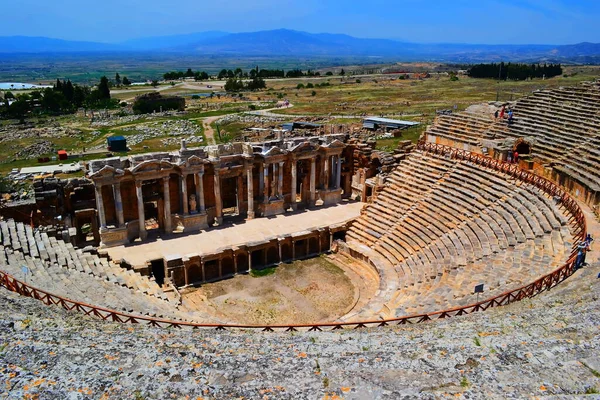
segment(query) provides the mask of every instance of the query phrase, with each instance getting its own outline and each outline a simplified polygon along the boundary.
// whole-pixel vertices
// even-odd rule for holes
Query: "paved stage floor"
[[[112,260],[124,260],[134,267],[145,266],[147,261],[160,258],[169,258],[173,256],[184,256],[190,254],[208,254],[216,252],[220,248],[261,241],[270,238],[283,236],[300,232],[339,224],[357,218],[364,204],[360,202],[352,202],[350,203],[343,203],[333,206],[290,213],[270,217],[230,223],[226,221],[223,226],[191,234],[174,234],[168,237],[154,239],[150,237],[146,242],[137,242],[133,244],[105,249]]]

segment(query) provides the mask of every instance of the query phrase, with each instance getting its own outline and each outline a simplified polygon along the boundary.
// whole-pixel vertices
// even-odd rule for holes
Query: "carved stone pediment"
[[[90,178],[94,180],[108,178],[116,178],[124,175],[124,171],[120,169],[117,169],[109,165],[106,165],[98,171],[89,176]]]
[[[345,148],[345,144],[339,140],[337,138],[330,143],[326,145],[323,145],[323,147],[331,149],[338,148]]]
[[[195,155],[191,156],[186,160],[186,161],[184,165],[187,167],[195,166],[204,165],[204,159],[201,158]]]
[[[305,152],[309,152],[318,150],[319,146],[307,141],[301,143],[296,146],[291,148],[291,152],[296,153]]]
[[[262,155],[265,157],[269,157],[283,154],[287,153],[285,151],[276,146],[270,148]]]
[[[168,161],[164,160],[151,160],[147,161],[143,161],[131,169],[132,173],[155,172],[165,170],[172,169],[176,166],[174,164]]]

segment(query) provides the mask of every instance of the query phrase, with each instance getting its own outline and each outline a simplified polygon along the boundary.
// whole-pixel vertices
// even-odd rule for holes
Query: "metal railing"
[[[570,255],[566,263],[554,271],[528,284],[473,304],[429,313],[409,315],[392,319],[306,324],[259,325],[199,323],[172,320],[129,314],[72,300],[31,286],[18,280],[5,272],[0,271],[0,285],[13,292],[42,301],[45,305],[57,305],[66,310],[73,310],[108,321],[137,324],[143,323],[158,327],[193,328],[211,328],[219,330],[232,329],[249,329],[269,332],[276,331],[290,331],[305,330],[312,331],[335,330],[349,328],[360,328],[410,324],[464,315],[508,304],[532,297],[559,284],[574,272],[577,253],[575,242]],[[563,189],[551,181],[519,168],[516,164],[511,164],[477,154],[443,145],[419,142],[418,149],[423,151],[473,163],[507,174],[522,181],[532,184],[555,198],[571,215],[569,222],[575,226],[575,239],[583,240],[586,234],[586,223],[584,214],[576,201]]]

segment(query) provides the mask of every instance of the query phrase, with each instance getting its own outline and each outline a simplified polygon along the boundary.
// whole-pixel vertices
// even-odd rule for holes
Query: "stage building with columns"
[[[258,143],[236,143],[187,149],[184,141],[179,151],[136,155],[89,161],[86,175],[94,182],[101,246],[108,247],[129,243],[139,238],[143,241],[150,235],[170,234],[174,232],[195,232],[223,223],[223,219],[266,217],[306,208],[333,205],[350,196],[353,170],[353,147],[346,144],[347,134],[297,138]]]

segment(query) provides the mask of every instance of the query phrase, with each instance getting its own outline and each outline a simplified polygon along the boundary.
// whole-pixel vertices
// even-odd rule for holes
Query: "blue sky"
[[[133,38],[216,30],[238,32],[285,28],[314,32],[344,33],[359,37],[399,39],[414,42],[437,42],[497,44],[506,43],[566,44],[585,41],[600,42],[600,30],[597,26],[600,19],[600,0],[535,0],[513,1],[483,0],[387,0],[358,1],[354,0],[227,0],[223,1],[183,0],[168,1],[162,0],[60,0],[56,2],[45,0],[2,0],[3,17],[0,27],[0,36],[16,35],[43,36],[67,39],[112,42]]]

